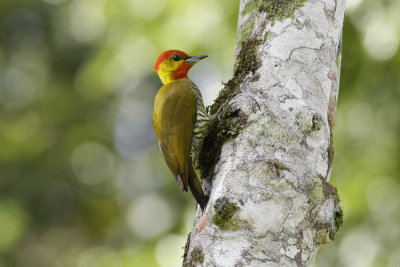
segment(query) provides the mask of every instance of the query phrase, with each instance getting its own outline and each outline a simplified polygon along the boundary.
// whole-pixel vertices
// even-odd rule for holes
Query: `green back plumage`
[[[207,200],[202,190],[201,185],[193,168],[192,161],[190,155],[192,147],[192,140],[197,140],[199,134],[196,128],[199,124],[197,119],[200,118],[198,110],[199,105],[198,102],[200,96],[202,112],[206,115],[201,97],[193,87],[200,93],[194,83],[186,78],[171,82],[163,86],[156,95],[153,114],[153,122],[163,156],[170,170],[174,174],[178,184],[182,190],[187,191],[189,185],[190,190],[203,209]],[[201,125],[204,128],[204,119],[200,119]],[[193,137],[194,133],[197,133],[197,137]]]

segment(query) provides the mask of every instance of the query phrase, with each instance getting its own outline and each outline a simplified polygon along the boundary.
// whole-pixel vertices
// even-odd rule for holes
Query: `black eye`
[[[181,55],[177,54],[176,54],[171,58],[175,61],[180,61],[182,59]]]

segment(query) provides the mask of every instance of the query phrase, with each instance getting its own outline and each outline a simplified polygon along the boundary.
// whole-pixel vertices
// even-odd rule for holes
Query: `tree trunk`
[[[341,38],[345,0],[240,0],[235,70],[233,78],[227,83],[210,109],[213,118],[209,126],[198,163],[206,192],[210,194],[210,200],[204,214],[198,209],[193,229],[188,238],[183,262],[184,266],[308,266],[314,259],[319,246],[333,240],[342,221],[342,214],[336,189],[328,183],[333,159],[332,136],[339,85]]]

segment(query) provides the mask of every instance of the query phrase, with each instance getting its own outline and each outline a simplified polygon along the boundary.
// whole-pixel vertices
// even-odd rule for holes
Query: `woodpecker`
[[[179,186],[183,191],[187,191],[189,187],[194,197],[203,211],[208,200],[203,191],[199,180],[193,166],[193,158],[198,154],[202,141],[205,128],[209,120],[209,116],[206,112],[201,94],[197,86],[188,78],[187,74],[191,67],[200,60],[208,57],[204,55],[196,56],[190,56],[183,51],[175,50],[169,50],[162,53],[158,58],[154,66],[163,84],[155,97],[153,115],[153,122],[160,149],[167,165],[174,175]]]

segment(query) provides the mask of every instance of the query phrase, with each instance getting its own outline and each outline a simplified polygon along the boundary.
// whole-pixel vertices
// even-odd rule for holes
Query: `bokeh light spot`
[[[42,0],[42,1],[50,4],[57,5],[64,3],[66,0]]]
[[[44,22],[40,16],[35,11],[28,9],[17,9],[9,14],[2,22],[0,19],[0,28],[2,29],[2,33],[5,38],[6,43],[7,43],[11,46],[12,50],[16,51],[22,46],[34,46],[43,42],[45,35],[45,31]]]
[[[127,158],[137,159],[145,157],[152,148],[150,145],[154,144],[155,140],[156,140],[153,127],[152,116],[152,107],[148,104],[136,101],[125,101],[121,106],[117,113],[115,132],[115,144],[117,149],[120,154]]]
[[[100,37],[103,32],[105,26],[105,22],[103,6],[103,1],[95,0],[75,0],[71,6],[70,15],[70,20],[71,30],[73,37],[75,37],[77,41],[84,42],[91,42],[95,40]]]
[[[147,1],[139,0],[132,0],[130,1],[132,10],[135,14],[137,16],[143,19],[149,20],[154,18],[158,16],[164,9],[166,2],[167,1],[161,0],[145,0]]]
[[[373,261],[378,251],[379,244],[374,240],[372,238],[370,232],[366,231],[366,229],[361,230],[357,229],[352,232],[348,232],[340,244],[339,249],[339,258],[343,265],[343,266],[360,267],[367,267],[372,266]]]
[[[0,103],[4,106],[8,108],[21,108],[26,106],[33,102],[36,94],[37,88],[34,81],[28,72],[18,68],[8,68],[2,75],[0,72]]]
[[[21,237],[25,229],[26,223],[26,216],[22,208],[16,203],[3,200],[0,203],[0,225],[1,223],[0,232],[0,251],[5,251],[11,248],[16,244]]]
[[[368,203],[370,207],[374,212],[381,213],[388,213],[393,212],[399,207],[400,203],[400,186],[398,182],[392,178],[388,177],[380,177],[371,181],[368,186],[366,195]]]
[[[173,226],[175,219],[173,212],[173,210],[167,201],[159,196],[154,194],[149,194],[132,203],[127,215],[127,220],[130,227],[133,232],[139,236],[144,239],[150,239],[154,238],[163,233],[167,231]]]
[[[163,238],[157,243],[155,252],[157,261],[161,267],[170,267],[181,266],[182,262],[183,248],[185,247],[186,237],[180,235],[170,234]]]
[[[117,252],[112,249],[108,247],[100,246],[96,247],[95,247],[88,249],[90,250],[85,251],[80,255],[78,263],[78,267],[116,267],[123,266],[120,257]]]
[[[71,161],[72,168],[75,174],[79,179],[85,183],[92,185],[96,185],[106,181],[110,178],[113,173],[114,169],[114,161],[113,154],[104,146],[98,143],[89,142],[80,145],[74,149],[72,154]]]
[[[400,248],[398,248],[398,249],[391,253],[390,257],[389,258],[388,267],[396,267],[400,266]]]
[[[346,118],[347,126],[347,130],[349,134],[356,138],[369,138],[373,137],[373,132],[376,130],[373,123],[374,115],[368,103],[358,102],[354,102],[349,109]]]
[[[170,180],[164,179],[166,172],[165,168],[167,168],[162,160],[158,160],[153,157],[146,157],[148,158],[139,159],[131,162],[127,162],[121,165],[119,169],[118,178],[118,186],[119,190],[124,197],[131,198],[146,194],[153,191],[158,188]]]
[[[347,0],[346,3],[346,11],[349,11],[350,9],[350,11],[356,8],[361,4],[363,0]]]
[[[397,31],[395,26],[383,21],[380,16],[379,19],[375,19],[369,22],[366,28],[366,33],[364,39],[364,45],[369,55],[373,58],[377,60],[387,60],[391,58],[396,54],[398,47],[399,43],[399,39]]]

